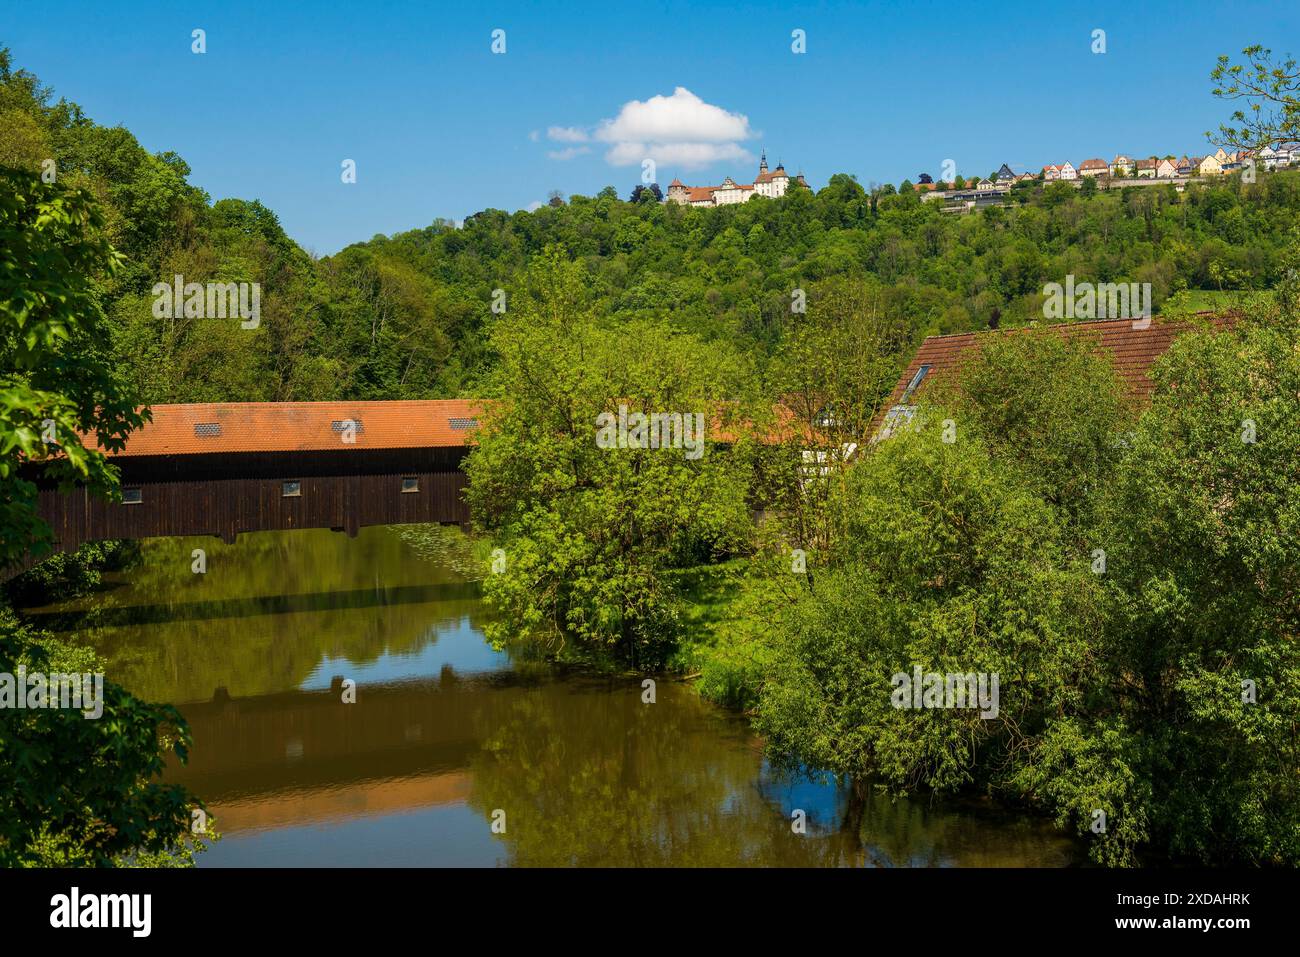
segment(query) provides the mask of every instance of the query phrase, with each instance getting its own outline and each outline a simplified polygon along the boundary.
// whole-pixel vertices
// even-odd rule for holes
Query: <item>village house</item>
[[[1154,158],[1140,159],[1136,161],[1136,177],[1140,179],[1143,178],[1155,178],[1158,165],[1158,161]]]
[[[1072,164],[1067,161],[1059,166],[1060,173],[1059,178],[1064,181],[1072,181],[1078,179],[1078,174],[1076,169]]]
[[[1078,171],[1080,175],[1088,177],[1109,176],[1109,165],[1103,160],[1099,158],[1092,158],[1084,161],[1079,166]]]
[[[1156,386],[1150,371],[1178,336],[1212,334],[1230,329],[1236,320],[1230,315],[1206,316],[1204,324],[1185,321],[1156,320],[1140,324],[1126,318],[1056,323],[1005,330],[994,330],[930,336],[925,339],[898,380],[890,397],[872,422],[870,445],[875,444],[908,427],[921,409],[918,399],[937,382],[952,378],[964,365],[978,355],[984,342],[1009,336],[1060,337],[1089,344],[1095,354],[1109,360],[1129,398],[1140,405],[1148,405]]]
[[[1216,155],[1209,155],[1200,160],[1198,167],[1198,175],[1205,176],[1221,175],[1222,171],[1222,166]]]
[[[1121,154],[1117,154],[1111,162],[1110,167],[1110,175],[1115,178],[1126,178],[1131,176],[1133,172],[1133,165],[1132,161],[1128,156]]]
[[[1054,181],[1060,179],[1060,167],[1056,165],[1051,165],[1043,167],[1043,176],[1045,181]]]
[[[1170,158],[1159,159],[1156,168],[1156,178],[1174,178],[1177,174],[1177,163]]]
[[[778,198],[786,194],[792,181],[807,186],[802,173],[792,178],[780,162],[769,172],[765,151],[761,157],[758,175],[752,184],[739,184],[730,177],[726,177],[721,185],[693,187],[684,184],[676,177],[669,185],[666,200],[683,205],[706,207],[743,203],[756,195],[772,198]]]
[[[1288,167],[1300,161],[1300,153],[1296,152],[1300,148],[1300,144],[1280,142],[1268,145],[1259,150],[1258,157],[1259,164],[1266,170],[1271,170]]]

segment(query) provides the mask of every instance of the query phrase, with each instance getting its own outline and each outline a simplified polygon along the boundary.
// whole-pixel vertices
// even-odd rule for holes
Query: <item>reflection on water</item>
[[[169,768],[169,776],[205,799],[224,837],[200,865],[1061,865],[1076,860],[1075,847],[1043,824],[985,810],[893,801],[877,791],[856,800],[833,782],[786,779],[770,770],[744,720],[701,701],[689,686],[661,679],[655,705],[642,704],[640,681],[560,673],[513,661],[482,641],[483,609],[475,586],[413,553],[392,529],[363,529],[355,540],[326,530],[246,535],[231,547],[208,538],[145,541],[142,565],[116,577],[96,596],[30,612],[45,627],[75,632],[109,659],[111,676],[145,698],[177,703],[192,726],[194,744],[189,765]],[[191,573],[191,548],[208,550],[207,574]],[[790,822],[796,808],[807,813],[807,834],[794,834]],[[356,681],[356,703],[342,703],[343,679]],[[504,834],[490,827],[503,811]]]

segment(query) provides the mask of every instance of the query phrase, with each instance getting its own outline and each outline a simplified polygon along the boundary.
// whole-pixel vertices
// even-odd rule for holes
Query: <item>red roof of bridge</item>
[[[449,447],[465,447],[483,404],[480,400],[449,400],[219,403],[151,406],[153,419],[131,435],[123,452],[111,453],[114,457],[224,453]]]

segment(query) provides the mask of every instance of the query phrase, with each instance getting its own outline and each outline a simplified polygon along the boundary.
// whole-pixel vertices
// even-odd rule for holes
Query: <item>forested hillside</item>
[[[879,317],[906,329],[910,345],[922,336],[1040,319],[1042,286],[1071,274],[1082,280],[1150,282],[1156,308],[1181,289],[1244,290],[1272,287],[1280,276],[1280,254],[1300,206],[1300,173],[1277,173],[1245,186],[1235,176],[1178,194],[1171,185],[1092,194],[1061,184],[1015,191],[1017,206],[956,217],[889,186],[869,194],[850,176],[838,173],[824,187],[720,209],[700,209],[622,200],[613,187],[528,212],[484,211],[468,217],[460,228],[446,222],[354,245],[332,256],[316,260],[286,235],[274,212],[255,199],[212,198],[188,181],[190,169],[175,152],[150,153],[126,129],[100,126],[0,53],[0,163],[34,171],[53,158],[60,183],[88,187],[106,211],[109,238],[127,260],[103,291],[117,365],[148,402],[441,397],[482,392],[494,359],[488,347],[493,290],[505,290],[507,301],[525,283],[524,270],[548,245],[581,264],[592,312],[612,322],[653,319],[746,355],[762,381],[773,378],[767,364],[795,322],[816,322],[819,284],[846,275],[863,284]],[[256,331],[216,319],[160,319],[153,316],[151,287],[178,274],[190,281],[256,281],[262,288],[262,323]],[[808,293],[808,319],[791,309],[795,289]]]
[[[0,194],[0,311],[6,316],[0,478],[52,453],[45,424],[57,425],[63,475],[112,496],[117,476],[80,436],[118,442],[141,423],[137,403],[509,395],[483,411],[466,468],[477,537],[456,547],[493,549],[483,593],[497,616],[488,637],[545,654],[697,679],[704,694],[749,708],[774,761],[846,775],[860,803],[870,782],[899,793],[952,792],[988,796],[1054,816],[1102,864],[1217,862],[1294,865],[1300,858],[1300,816],[1295,729],[1300,721],[1296,596],[1300,591],[1300,352],[1300,171],[1109,191],[1063,183],[1016,187],[1012,206],[956,215],[889,187],[868,191],[842,173],[822,188],[710,210],[622,199],[613,187],[527,212],[490,211],[354,245],[320,260],[299,247],[260,201],[208,197],[177,154],[148,152],[126,129],[99,126],[0,53]],[[177,713],[110,687],[107,723],[19,724],[0,753],[59,756],[37,777],[0,787],[0,862],[117,864],[142,851],[188,859],[188,796],[175,787],[145,788],[169,750],[183,757],[190,739]],[[995,336],[948,386],[922,395],[911,427],[872,447],[868,432],[905,361],[923,335],[1042,321],[1044,285],[1076,281],[1150,283],[1153,303],[1248,303],[1231,330],[1181,336],[1155,366],[1150,407],[1134,407],[1108,359],[1051,335]],[[184,281],[258,283],[261,323],[158,315],[153,288]],[[999,678],[1005,697],[989,712],[892,699],[890,682],[912,670]],[[0,604],[0,670],[46,660],[88,662],[88,652],[39,632]],[[594,425],[625,407],[699,424],[696,445],[602,441]],[[30,481],[0,482],[0,558],[18,559],[43,536]],[[110,554],[91,548],[14,586],[46,589]],[[116,721],[134,730],[94,778],[78,778],[84,753],[104,754]],[[778,396],[806,430],[774,446],[766,420]],[[65,780],[78,780],[87,793],[65,802]],[[108,822],[86,837],[81,820]]]

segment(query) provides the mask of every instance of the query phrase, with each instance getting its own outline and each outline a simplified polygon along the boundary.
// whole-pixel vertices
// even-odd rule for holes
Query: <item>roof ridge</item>
[[[1103,325],[1117,323],[1131,323],[1138,320],[1128,318],[1117,318],[1113,319],[1097,319],[1048,323],[1043,325],[1009,327],[996,329],[986,328],[961,332],[926,336],[923,342],[928,342],[932,340],[953,339],[965,336],[976,336],[987,333],[1000,334],[1035,329],[1051,329],[1059,327],[1075,327]],[[1237,313],[1231,310],[1220,312],[1206,310],[1196,312],[1191,316],[1215,319],[1226,319],[1235,317]],[[1160,316],[1151,317],[1152,325],[1171,325],[1188,322],[1190,317]]]

